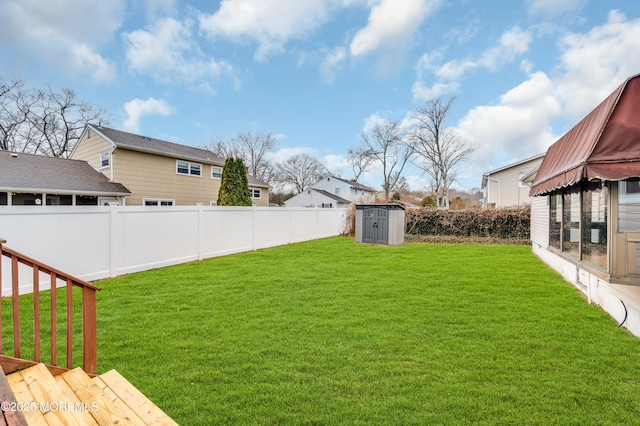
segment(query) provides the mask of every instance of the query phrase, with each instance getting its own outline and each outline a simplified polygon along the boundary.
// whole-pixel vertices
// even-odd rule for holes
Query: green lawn
[[[617,424],[638,424],[640,420],[640,339],[631,336],[598,307],[588,305],[581,295],[535,257],[528,246],[493,245],[406,244],[399,247],[361,245],[346,237],[336,237],[150,271],[98,282],[98,370],[116,369],[182,425],[240,424],[365,424]]]

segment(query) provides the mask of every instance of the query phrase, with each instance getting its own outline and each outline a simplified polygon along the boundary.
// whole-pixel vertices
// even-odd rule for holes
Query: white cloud
[[[279,163],[283,162],[292,157],[296,155],[304,154],[315,155],[315,149],[310,147],[295,147],[293,148],[283,148],[268,154],[269,160],[275,163]]]
[[[283,51],[286,43],[292,39],[303,39],[316,29],[328,21],[330,13],[333,9],[340,6],[341,1],[335,0],[222,0],[219,10],[211,15],[203,15],[200,19],[200,28],[212,38],[223,36],[233,39],[254,41],[259,45],[254,55],[256,60],[264,60],[269,56]]]
[[[167,102],[153,98],[149,98],[145,100],[136,98],[126,103],[124,107],[127,117],[123,127],[128,131],[135,133],[140,133],[140,121],[143,116],[158,114],[165,117],[173,114],[174,110]]]
[[[2,7],[3,22],[0,26],[0,44],[14,53],[12,60],[30,62],[36,60],[49,66],[75,74],[85,74],[95,81],[112,80],[115,76],[115,66],[98,53],[100,47],[111,41],[122,23],[126,5],[124,0],[116,0],[105,2],[87,2],[83,0],[52,0],[45,2],[34,0],[4,0]]]
[[[630,21],[621,13],[615,10],[610,12],[607,23],[594,28],[586,34],[572,33],[566,34],[560,42],[562,55],[558,70],[558,75],[554,78],[559,96],[572,118],[578,119],[585,115],[599,103],[627,78],[637,73],[640,68],[640,19]]]
[[[350,54],[355,57],[366,55],[381,48],[404,49],[411,47],[411,38],[425,18],[440,5],[441,0],[378,0],[372,5],[367,25],[357,32],[350,44]]]
[[[529,14],[549,19],[558,17],[564,14],[575,14],[586,4],[587,0],[528,0],[528,10]]]
[[[513,62],[516,58],[527,52],[533,40],[531,33],[515,26],[502,34],[496,45],[485,50],[476,58],[453,59],[439,66],[437,62],[442,56],[441,51],[431,55],[425,54],[419,59],[416,65],[417,80],[413,85],[412,92],[414,99],[423,100],[453,92],[459,88],[459,82],[468,72],[481,68],[497,71],[506,64]],[[430,79],[431,74],[435,77],[435,81]]]
[[[478,106],[469,111],[458,123],[457,129],[463,137],[469,139],[476,148],[473,157],[472,167],[476,176],[480,176],[487,171],[543,152],[557,138],[552,129],[550,123],[561,115],[561,107],[553,92],[553,83],[546,74],[539,72],[533,74],[525,81],[501,96],[499,104],[492,106]]]
[[[320,71],[321,77],[324,83],[328,85],[334,83],[336,76],[336,71],[339,67],[341,63],[345,60],[346,56],[346,49],[343,47],[336,47],[330,52],[326,55],[324,60],[319,67]]]
[[[212,78],[219,78],[223,75],[233,74],[233,66],[223,61],[217,61],[204,57],[193,37],[190,21],[180,22],[172,18],[166,18],[155,22],[149,30],[137,30],[123,35],[128,45],[126,56],[130,68],[140,74],[149,75],[158,81],[165,83],[176,81],[191,83]]]

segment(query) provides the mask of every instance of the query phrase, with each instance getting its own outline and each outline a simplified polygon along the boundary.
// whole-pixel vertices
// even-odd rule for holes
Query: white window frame
[[[217,166],[211,166],[211,178],[214,179],[221,179],[222,175],[223,167]],[[214,176],[214,170],[218,170],[217,176]]]
[[[251,198],[254,199],[259,199],[263,198],[261,196],[262,192],[260,188],[249,188],[251,194]],[[258,196],[254,196],[257,192]]]
[[[143,198],[142,205],[147,207],[152,206],[175,206],[175,199],[165,199],[147,198]],[[153,205],[151,205],[146,203],[157,203]],[[163,205],[162,203],[168,203]]]
[[[202,177],[202,164],[198,163],[194,163],[182,160],[176,160],[176,174],[183,176],[187,176]],[[184,165],[186,165],[187,173],[180,172],[181,164],[184,166],[181,168],[185,168]],[[196,169],[199,173],[193,173]]]
[[[111,163],[111,155],[110,151],[104,151],[100,153],[100,160],[99,158],[100,169],[102,169],[110,167]],[[106,164],[104,164],[104,161],[106,161]]]

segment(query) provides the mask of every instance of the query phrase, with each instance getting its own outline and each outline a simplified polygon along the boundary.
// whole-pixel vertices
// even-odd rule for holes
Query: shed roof
[[[0,151],[0,189],[17,192],[35,192],[62,193],[90,195],[117,196],[126,196],[132,193],[121,184],[109,182],[108,178],[84,161],[42,156],[30,154]]]
[[[555,189],[572,185],[582,180],[591,180],[595,179],[616,181],[640,176],[640,99],[640,74],[631,77],[623,83],[600,104],[548,149],[532,186],[531,195],[540,195]]]

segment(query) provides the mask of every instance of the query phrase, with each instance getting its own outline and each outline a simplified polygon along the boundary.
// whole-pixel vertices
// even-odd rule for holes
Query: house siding
[[[217,195],[220,188],[220,179],[211,179],[211,165],[199,163],[202,167],[200,177],[180,175],[176,173],[176,159],[157,155],[121,149],[116,149],[113,155],[114,181],[122,183],[133,193],[127,200],[127,205],[143,205],[144,199],[153,199],[174,200],[176,205],[194,205],[200,203],[207,205],[217,200]]]
[[[537,244],[544,248],[548,247],[549,243],[549,215],[548,196],[541,196],[539,197],[533,197],[531,204],[531,241]]]
[[[521,176],[529,172],[536,167],[542,162],[542,158],[537,158],[512,167],[492,173],[489,173],[486,185],[485,192],[487,199],[487,206],[495,205],[495,207],[502,207],[517,206],[531,203],[532,199],[529,195],[530,186],[521,184],[519,180]]]
[[[101,168],[100,163],[100,153],[106,151],[111,151],[113,147],[110,142],[105,139],[101,136],[92,131],[87,131],[83,136],[72,155],[72,159],[87,161],[93,168],[101,172],[106,176],[111,179],[111,168]]]

